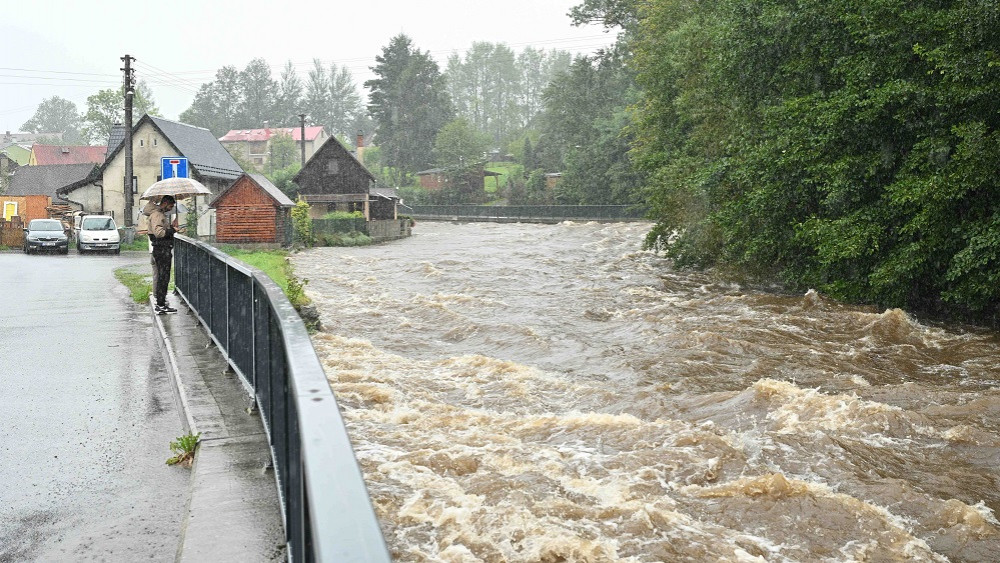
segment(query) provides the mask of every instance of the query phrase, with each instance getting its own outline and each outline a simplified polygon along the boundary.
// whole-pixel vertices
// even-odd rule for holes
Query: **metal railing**
[[[302,320],[280,288],[265,274],[200,241],[179,235],[175,237],[175,286],[207,330],[257,404],[269,440],[291,561],[354,561],[391,561],[335,398]]]
[[[464,220],[526,222],[549,222],[569,220],[580,221],[633,221],[642,220],[646,212],[643,207],[626,205],[512,205],[500,206],[461,204],[457,205],[411,205],[411,216],[417,219]]]

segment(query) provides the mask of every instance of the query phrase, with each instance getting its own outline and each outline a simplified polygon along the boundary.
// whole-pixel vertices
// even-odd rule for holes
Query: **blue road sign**
[[[187,178],[188,176],[188,159],[183,157],[161,157],[161,179],[165,179],[174,177]]]

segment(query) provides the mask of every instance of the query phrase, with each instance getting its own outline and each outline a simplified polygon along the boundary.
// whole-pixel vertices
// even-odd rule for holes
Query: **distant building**
[[[136,223],[142,204],[138,199],[142,192],[153,183],[161,179],[160,158],[176,156],[188,158],[190,176],[204,185],[216,195],[231,185],[233,181],[244,173],[238,164],[208,129],[151,116],[146,114],[133,126],[132,135],[133,170],[132,186],[133,196],[132,223]],[[60,199],[80,205],[85,212],[108,212],[122,224],[125,211],[124,150],[120,141],[102,165],[86,178],[57,190]],[[188,205],[190,211],[199,214],[198,232],[211,235],[215,212],[206,206],[214,196],[199,196]],[[204,213],[199,212],[199,208],[206,209]]]
[[[294,157],[297,163],[301,158],[301,146],[302,132],[301,127],[266,128],[232,130],[218,140],[232,153],[238,154],[260,171],[269,163],[271,152],[271,143],[276,135],[289,135],[298,147]],[[324,144],[329,137],[323,126],[307,126],[305,130],[305,156],[307,160],[313,156],[320,146]]]
[[[82,146],[50,145],[34,144],[31,149],[28,166],[45,165],[64,165],[88,163],[95,164],[103,164],[107,153],[107,146],[94,146],[86,145]]]
[[[3,234],[8,243],[15,240],[18,245],[24,239],[9,231],[17,225],[25,225],[33,219],[59,217],[69,210],[65,207],[53,206],[53,198],[58,188],[87,176],[97,166],[89,163],[69,165],[47,165],[18,167],[10,177],[10,186],[6,193],[0,196],[0,201],[3,211],[4,227],[8,230]]]
[[[452,182],[447,173],[447,170],[440,168],[433,168],[416,173],[420,186],[429,191],[436,191],[449,186]],[[481,181],[488,177],[493,177],[496,184],[497,189],[499,189],[499,177],[502,175],[498,172],[487,170],[482,166],[479,166],[462,175],[459,183],[462,185],[470,184],[479,182],[482,188]]]
[[[0,138],[0,148],[10,144],[21,144],[30,146],[37,141],[43,140],[56,141],[61,142],[63,137],[63,132],[39,133],[25,133],[21,132],[13,133],[7,130]]]
[[[444,169],[440,168],[434,168],[417,172],[418,181],[421,187],[427,190],[439,190],[447,184],[446,178],[444,174]]]
[[[335,138],[330,137],[307,162],[305,167],[295,176],[294,181],[299,187],[299,196],[310,204],[311,216],[317,218],[333,211],[362,212],[366,219],[395,219],[394,204],[390,205],[391,212],[378,202],[382,197],[371,193],[375,183],[375,177],[362,163]]]
[[[9,160],[20,166],[28,165],[31,154],[31,147],[29,146],[18,144],[8,144],[10,145],[0,147],[0,154],[3,154],[7,156]]]
[[[30,166],[19,167],[10,177],[10,184],[6,195],[19,196],[45,196],[51,200],[56,200],[58,189],[86,178],[98,167],[92,163],[83,163],[81,164],[61,164]]]

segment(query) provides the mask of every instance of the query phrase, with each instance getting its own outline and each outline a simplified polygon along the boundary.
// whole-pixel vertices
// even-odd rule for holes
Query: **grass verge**
[[[308,280],[300,280],[295,276],[293,268],[287,259],[288,255],[287,251],[281,250],[247,250],[232,246],[223,245],[218,248],[233,257],[261,270],[271,278],[284,292],[293,306],[297,308],[310,303],[304,292],[304,287]]]
[[[220,246],[220,250],[239,260],[264,272],[279,286],[296,309],[311,303],[303,289],[308,280],[300,280],[295,275],[292,267],[287,259],[288,253],[283,250],[246,250],[232,246]],[[146,303],[152,290],[152,273],[138,273],[130,267],[121,267],[114,271],[115,278],[128,289],[133,300],[137,303]],[[174,271],[172,270],[168,293],[174,290]]]
[[[145,275],[134,272],[128,267],[121,267],[114,271],[115,278],[128,289],[133,300],[137,303],[143,303],[148,301],[150,293],[152,290],[151,275]]]

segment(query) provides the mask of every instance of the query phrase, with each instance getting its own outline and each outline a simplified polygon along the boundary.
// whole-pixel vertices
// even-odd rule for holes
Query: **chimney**
[[[358,131],[356,139],[356,156],[359,162],[363,165],[364,163],[363,155],[364,143],[364,138],[363,131]]]

